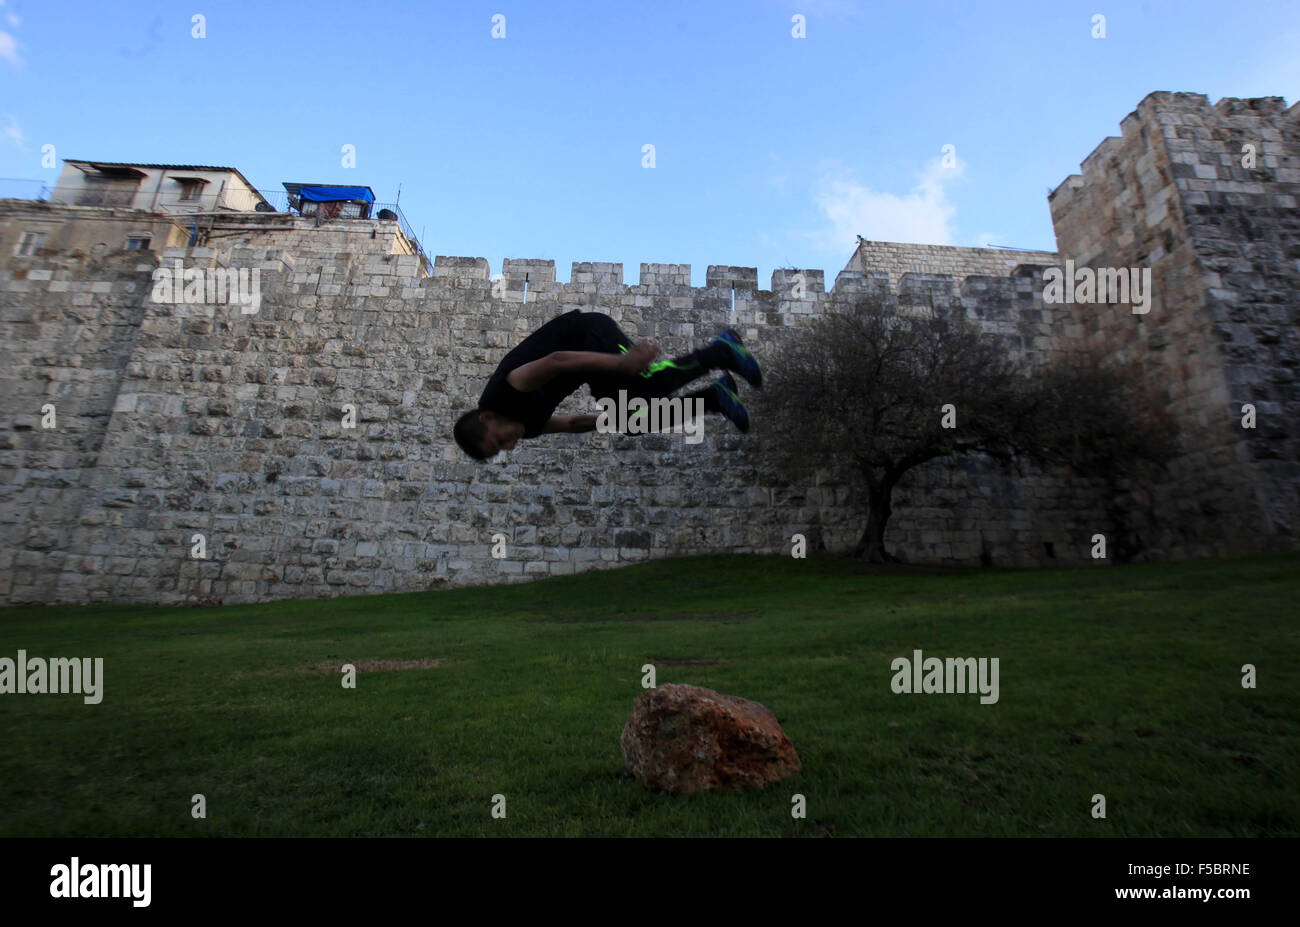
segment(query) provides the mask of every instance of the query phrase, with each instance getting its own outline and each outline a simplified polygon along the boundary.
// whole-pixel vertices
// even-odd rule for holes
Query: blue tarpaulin
[[[299,195],[302,200],[316,202],[361,201],[374,204],[374,196],[367,187],[351,186],[304,186],[299,189]]]

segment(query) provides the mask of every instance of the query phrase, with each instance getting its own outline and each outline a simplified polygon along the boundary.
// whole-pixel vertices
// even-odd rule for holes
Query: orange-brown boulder
[[[798,754],[770,710],[756,702],[695,686],[666,684],[643,691],[636,699],[620,740],[627,772],[647,786],[670,792],[688,793],[717,789],[760,788],[802,770]]]

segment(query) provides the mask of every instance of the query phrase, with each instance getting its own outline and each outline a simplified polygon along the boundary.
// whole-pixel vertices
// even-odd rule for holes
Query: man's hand
[[[658,344],[648,343],[638,343],[629,348],[620,360],[619,371],[629,375],[641,374],[655,359],[659,354],[660,350]]]
[[[596,414],[585,414],[573,416],[552,416],[542,429],[543,433],[583,433],[595,430],[600,416]]]

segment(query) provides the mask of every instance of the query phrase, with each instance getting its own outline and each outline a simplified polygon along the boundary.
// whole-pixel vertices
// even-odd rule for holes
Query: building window
[[[190,180],[179,180],[181,191],[179,198],[180,201],[199,201],[204,183],[199,180]]]
[[[28,231],[23,233],[22,237],[15,251],[15,255],[20,257],[33,256],[38,248],[42,246],[46,237],[45,233],[32,232]]]
[[[152,239],[149,237],[129,237],[126,246],[126,250],[148,250]]]
[[[121,178],[115,175],[105,176],[88,175],[83,180],[83,186],[78,195],[76,205],[89,206],[122,207],[130,207],[139,188],[139,178]]]

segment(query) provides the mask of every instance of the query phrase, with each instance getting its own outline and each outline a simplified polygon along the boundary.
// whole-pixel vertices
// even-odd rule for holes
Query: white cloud
[[[852,252],[859,235],[869,240],[945,245],[953,243],[955,207],[948,198],[948,187],[964,175],[964,163],[958,160],[955,167],[943,168],[941,158],[935,158],[921,171],[911,192],[902,195],[870,189],[843,170],[828,171],[813,190],[814,199],[825,220],[823,228],[803,235],[819,250],[829,256],[839,257]]]
[[[4,31],[0,31],[0,59],[7,61],[15,67],[21,67],[22,61],[17,52],[17,44],[12,35]]]
[[[21,18],[16,14],[10,12],[7,16],[7,21],[11,27],[16,28],[21,25]]]

